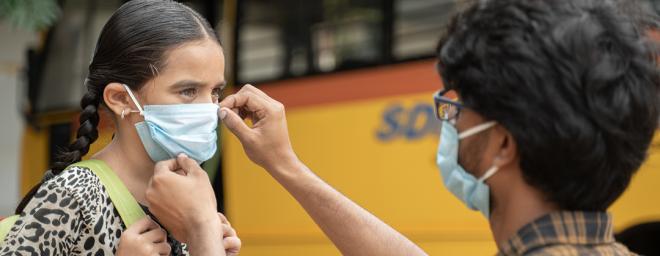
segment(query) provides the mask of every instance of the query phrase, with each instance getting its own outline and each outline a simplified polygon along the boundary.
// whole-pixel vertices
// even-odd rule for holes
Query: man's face
[[[468,172],[472,175],[478,178],[482,176],[492,165],[495,154],[497,149],[494,142],[491,137],[492,128],[491,128],[460,140],[458,152],[458,163]],[[459,134],[464,131],[488,121],[474,111],[466,107],[462,108],[458,117],[452,120]]]
[[[491,177],[510,161],[512,157],[507,157],[515,148],[509,148],[513,144],[508,142],[508,137],[503,131],[502,127],[498,125],[498,122],[491,119],[487,119],[473,110],[459,99],[446,96],[447,89],[434,94],[437,118],[444,121],[443,128],[448,130],[441,131],[441,139],[438,151],[437,164],[441,172],[445,186],[457,197],[472,209],[481,211],[484,216],[489,217],[492,204],[489,187],[492,182]]]
[[[490,134],[490,129],[489,129],[482,132],[466,138],[460,141],[459,146],[458,162],[469,173],[476,177],[481,177],[488,167],[483,167],[482,165],[485,152],[488,142],[488,138]],[[459,133],[484,122],[482,118],[474,112],[465,108],[462,115],[457,118],[455,125],[458,133]]]

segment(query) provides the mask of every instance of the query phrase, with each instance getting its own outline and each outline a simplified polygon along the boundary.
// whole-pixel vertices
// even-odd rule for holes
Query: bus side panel
[[[660,196],[660,132],[656,132],[653,142],[649,151],[649,156],[638,172],[633,176],[631,184],[623,194],[609,209],[613,214],[616,232],[626,228],[643,222],[660,221],[660,203],[658,203]]]

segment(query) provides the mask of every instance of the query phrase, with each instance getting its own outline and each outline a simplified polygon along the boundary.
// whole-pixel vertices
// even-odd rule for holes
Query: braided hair
[[[87,91],[82,98],[80,104],[82,110],[79,117],[80,126],[77,131],[76,138],[70,145],[59,152],[51,168],[45,175],[41,182],[31,189],[19,204],[16,210],[16,215],[21,213],[43,183],[59,174],[70,165],[80,161],[88,153],[90,146],[98,137],[99,109],[103,104],[103,92],[107,84],[115,82],[128,85],[132,90],[139,90],[143,84],[155,76],[151,69],[155,68],[161,70],[165,67],[166,53],[170,50],[185,43],[209,39],[219,43],[219,39],[210,25],[201,15],[185,5],[169,0],[133,0],[124,4],[112,15],[104,26],[98,39],[85,84]]]

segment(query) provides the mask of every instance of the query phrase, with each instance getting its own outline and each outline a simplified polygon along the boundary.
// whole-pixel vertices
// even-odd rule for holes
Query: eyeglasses
[[[463,107],[461,103],[454,99],[449,98],[442,95],[446,94],[451,90],[445,89],[434,94],[434,98],[436,117],[440,120],[444,121],[448,121],[453,120],[458,117]]]

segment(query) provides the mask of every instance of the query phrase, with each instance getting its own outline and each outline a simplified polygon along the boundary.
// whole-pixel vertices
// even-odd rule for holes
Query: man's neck
[[[490,222],[491,230],[498,247],[516,234],[518,230],[540,217],[555,211],[558,209],[554,205],[545,201],[540,193],[530,187],[525,186],[512,186],[511,189],[503,192],[495,199],[497,203],[491,214]]]
[[[92,157],[96,159],[103,160],[117,175],[126,186],[136,200],[141,204],[146,205],[145,192],[149,181],[153,175],[154,162],[149,157],[142,145],[139,138],[126,138],[116,134],[115,138],[102,150]]]

